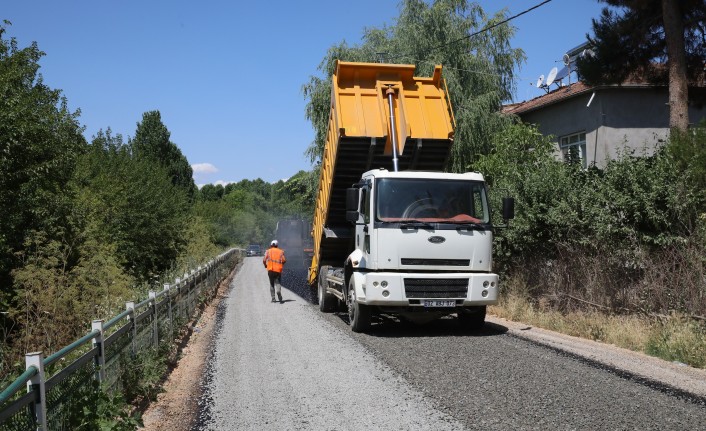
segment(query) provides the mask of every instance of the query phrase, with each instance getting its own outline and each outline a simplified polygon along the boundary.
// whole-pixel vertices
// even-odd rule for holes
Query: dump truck
[[[312,228],[314,248],[308,279],[311,288],[316,291],[321,312],[347,311],[351,328],[355,332],[367,331],[379,313],[417,322],[425,322],[454,313],[465,327],[480,328],[484,324],[487,305],[498,303],[498,275],[492,272],[492,250],[493,232],[487,190],[483,175],[476,172],[444,173],[454,139],[454,118],[440,66],[435,66],[431,77],[416,77],[414,65],[338,62],[332,80],[330,112]],[[503,219],[513,218],[514,200],[503,198]]]

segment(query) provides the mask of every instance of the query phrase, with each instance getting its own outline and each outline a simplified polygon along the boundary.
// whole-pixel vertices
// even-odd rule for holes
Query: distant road
[[[520,338],[506,325],[489,322],[481,333],[467,333],[458,328],[454,319],[443,319],[421,327],[388,320],[374,326],[370,334],[351,333],[344,314],[322,314],[311,300],[304,269],[285,268],[283,303],[271,303],[266,274],[259,257],[247,258],[233,281],[232,288],[224,304],[221,326],[215,344],[203,415],[208,418],[199,429],[218,430],[247,429],[298,430],[449,430],[472,429],[509,430],[597,430],[612,429],[669,430],[706,430],[706,408],[703,397],[669,389],[557,350]]]

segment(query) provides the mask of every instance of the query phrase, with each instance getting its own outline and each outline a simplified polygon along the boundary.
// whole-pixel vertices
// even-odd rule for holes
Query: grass
[[[644,353],[670,361],[678,361],[697,368],[706,368],[706,326],[675,313],[665,320],[639,315],[612,315],[597,311],[579,311],[564,313],[551,309],[542,301],[531,301],[526,296],[510,292],[502,298],[500,304],[489,308],[489,312],[512,321],[519,321],[546,329],[570,335],[593,340]]]

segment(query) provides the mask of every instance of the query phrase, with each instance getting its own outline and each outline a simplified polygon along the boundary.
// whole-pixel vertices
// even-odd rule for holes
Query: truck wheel
[[[355,293],[355,288],[352,278],[348,286],[348,310],[349,320],[352,331],[357,333],[364,332],[370,327],[372,314],[369,306],[363,304],[359,304],[356,300]]]
[[[326,279],[326,275],[328,271],[328,266],[322,266],[319,272],[318,279],[318,297],[319,307],[320,311],[325,312],[332,312],[335,310],[337,298],[331,294],[326,291],[327,284]]]
[[[459,323],[463,328],[473,330],[479,330],[484,326],[487,306],[478,306],[476,307],[472,307],[466,308],[459,310],[458,315],[458,319]]]

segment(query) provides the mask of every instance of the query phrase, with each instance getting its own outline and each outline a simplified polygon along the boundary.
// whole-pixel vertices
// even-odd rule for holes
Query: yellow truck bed
[[[362,174],[370,169],[381,168],[392,170],[392,132],[387,91],[392,88],[399,170],[441,171],[445,168],[453,138],[453,121],[452,112],[441,78],[441,66],[436,66],[431,77],[414,77],[415,65],[342,62],[338,61],[332,80],[331,108],[313,224],[314,253],[309,274],[309,283],[315,283],[320,265],[342,266],[348,254],[351,225],[345,219],[345,190],[360,180]]]

